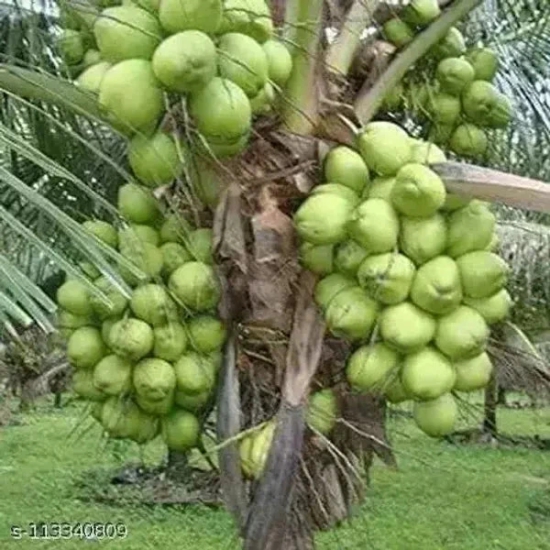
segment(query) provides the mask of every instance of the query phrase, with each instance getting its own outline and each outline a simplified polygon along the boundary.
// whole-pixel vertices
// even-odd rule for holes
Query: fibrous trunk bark
[[[498,396],[497,385],[497,378],[493,375],[485,390],[484,416],[483,427],[484,433],[488,434],[492,437],[497,437],[497,420],[496,416]]]

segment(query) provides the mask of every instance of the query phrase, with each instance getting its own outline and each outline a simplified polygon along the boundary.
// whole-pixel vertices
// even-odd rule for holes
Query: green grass
[[[323,550],[359,548],[379,550],[550,550],[550,452],[516,448],[459,447],[431,440],[421,434],[408,418],[394,418],[389,425],[401,468],[395,472],[376,462],[367,500],[349,524],[318,536],[318,547]],[[0,429],[0,548],[39,549],[63,549],[98,548],[134,550],[162,549],[171,550],[227,550],[239,548],[230,519],[224,511],[199,507],[179,508],[134,506],[114,507],[79,500],[75,484],[88,470],[115,467],[129,460],[139,460],[138,450],[132,445],[105,445],[96,427],[78,438],[71,432],[80,419],[80,410],[72,407],[59,413],[44,405],[38,412],[24,416],[22,425]],[[10,538],[9,526],[40,522],[122,522],[128,527],[128,538],[97,543],[76,540],[52,541]],[[537,410],[499,410],[499,424],[503,432],[550,437],[550,409]],[[155,463],[162,458],[162,446],[153,443],[145,452],[147,462]]]

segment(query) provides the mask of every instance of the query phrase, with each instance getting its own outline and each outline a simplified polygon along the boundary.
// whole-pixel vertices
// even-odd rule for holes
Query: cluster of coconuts
[[[96,94],[99,104],[112,124],[126,135],[137,136],[130,146],[145,166],[142,181],[172,179],[182,157],[177,144],[158,129],[167,106],[183,99],[193,128],[187,134],[187,148],[197,147],[219,158],[233,156],[245,149],[249,139],[253,115],[269,112],[276,98],[276,94],[289,78],[292,67],[292,58],[286,47],[274,37],[272,17],[264,0],[215,0],[184,2],[177,0],[138,0],[113,3],[94,16],[67,6],[64,11],[71,27],[65,29],[59,40],[60,50],[66,62],[72,64],[78,86]],[[164,159],[163,174],[156,174],[155,165]]]
[[[119,274],[133,291],[129,298],[112,282],[87,263],[81,263],[82,272],[93,282],[94,290],[75,278],[69,278],[57,291],[58,327],[67,340],[67,356],[74,369],[73,388],[76,393],[92,403],[91,414],[112,438],[128,438],[140,443],[148,442],[161,434],[168,448],[184,452],[198,444],[200,433],[200,415],[213,396],[226,330],[216,313],[220,292],[220,286],[212,265],[212,230],[203,228],[195,229],[184,219],[173,214],[164,217],[151,191],[131,182],[118,188],[118,210],[127,223],[118,229],[103,220],[85,221],[83,227],[93,236],[119,252],[138,272],[132,271],[125,263],[118,266]]]
[[[323,163],[323,183],[316,186],[294,215],[295,227],[301,240],[300,251],[302,265],[320,276],[315,289],[315,300],[322,311],[329,331],[357,346],[347,363],[347,379],[352,387],[363,392],[381,392],[391,403],[414,400],[414,418],[420,429],[432,436],[442,436],[453,430],[457,417],[457,406],[452,392],[475,392],[488,384],[493,367],[486,351],[491,325],[506,319],[512,301],[505,287],[509,267],[496,253],[495,217],[485,203],[448,194],[442,181],[429,165],[445,162],[445,155],[436,145],[412,138],[400,127],[389,122],[377,121],[369,124],[358,134],[356,150],[338,145],[328,153]]]
[[[422,123],[429,122],[430,128],[429,140],[448,149],[459,156],[473,159],[485,156],[489,143],[487,130],[505,128],[510,122],[513,109],[508,98],[496,89],[492,83],[497,73],[499,65],[497,55],[493,50],[483,47],[468,48],[461,32],[453,26],[443,40],[434,47],[427,56],[427,71],[420,74],[421,81],[417,72],[408,76],[384,98],[383,108],[390,111],[406,108]],[[400,18],[392,18],[383,28],[385,37],[397,47],[403,47],[411,41],[419,30],[441,15],[437,0],[414,0],[403,11]]]

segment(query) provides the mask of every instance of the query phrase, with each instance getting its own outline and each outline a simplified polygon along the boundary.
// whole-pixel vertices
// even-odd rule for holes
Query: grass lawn
[[[400,471],[391,471],[379,463],[375,465],[368,499],[349,524],[334,531],[321,534],[318,538],[319,549],[431,550],[550,550],[550,452],[512,448],[459,447],[431,440],[419,432],[408,418],[391,420],[390,429],[400,465]],[[86,471],[117,466],[128,460],[139,460],[138,450],[132,445],[105,445],[96,427],[77,437],[73,431],[80,418],[80,410],[74,406],[59,412],[44,404],[37,412],[23,416],[23,425],[0,429],[0,548],[41,549],[100,548],[134,550],[227,550],[239,548],[230,519],[224,511],[198,507],[183,509],[130,505],[118,508],[79,500],[75,483]],[[12,539],[9,526],[40,522],[122,522],[128,527],[128,538],[101,542],[73,540],[57,541]],[[550,408],[539,410],[499,410],[500,431],[517,434],[550,437]],[[146,460],[153,463],[162,457],[162,446],[153,443],[145,451]],[[467,423],[475,422],[470,411]]]

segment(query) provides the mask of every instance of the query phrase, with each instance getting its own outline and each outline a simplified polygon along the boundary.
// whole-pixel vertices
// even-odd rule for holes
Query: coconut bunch
[[[422,125],[429,123],[429,140],[448,149],[459,156],[473,159],[485,156],[489,142],[488,131],[502,129],[509,125],[512,115],[512,106],[508,98],[493,85],[499,66],[497,54],[491,49],[484,47],[468,48],[463,35],[456,27],[452,27],[442,41],[435,45],[422,62],[423,70],[419,72],[416,67],[400,84],[390,91],[384,99],[383,108],[388,111],[408,110]],[[398,48],[406,46],[421,29],[441,15],[437,0],[413,0],[402,12],[401,18],[394,18],[387,22],[383,28],[384,36]]]
[[[203,228],[194,229],[185,219],[173,215],[163,216],[151,191],[133,183],[119,187],[118,209],[126,224],[118,230],[107,222],[98,220],[84,222],[84,228],[105,244],[115,249],[144,275],[140,277],[125,265],[119,265],[120,275],[133,290],[129,299],[110,281],[88,264],[80,265],[97,290],[93,292],[79,280],[69,279],[57,290],[58,326],[67,340],[67,356],[74,369],[73,386],[76,393],[93,403],[92,414],[113,438],[128,438],[143,443],[161,434],[169,449],[184,451],[198,444],[201,416],[213,395],[226,329],[216,314],[221,289],[212,266],[212,230]]]
[[[323,313],[329,332],[353,343],[356,347],[347,364],[347,378],[352,387],[363,392],[381,392],[391,403],[414,400],[414,417],[419,427],[430,436],[441,436],[453,430],[458,410],[452,393],[477,391],[488,383],[493,368],[486,351],[491,325],[506,319],[512,301],[505,288],[509,267],[496,253],[495,217],[486,204],[447,193],[443,182],[429,166],[445,161],[445,154],[435,145],[412,138],[400,127],[388,122],[369,123],[358,136],[355,149],[339,146],[328,152],[323,164],[323,183],[315,187],[296,213],[294,222],[301,241],[301,263],[320,277],[315,290],[315,300]]]
[[[184,157],[181,150],[200,149],[219,158],[230,157],[244,150],[248,143],[253,117],[271,111],[277,93],[291,75],[292,59],[286,47],[274,37],[273,24],[270,12],[264,0],[215,0],[184,2],[177,0],[138,0],[111,3],[95,15],[83,14],[70,7],[64,7],[65,19],[71,27],[64,30],[59,43],[62,56],[73,69],[77,85],[97,95],[98,103],[112,124],[131,139],[130,155],[141,159],[137,176],[145,184],[154,185],[177,176]],[[190,123],[185,138],[180,145],[160,130],[167,108],[183,104]]]

